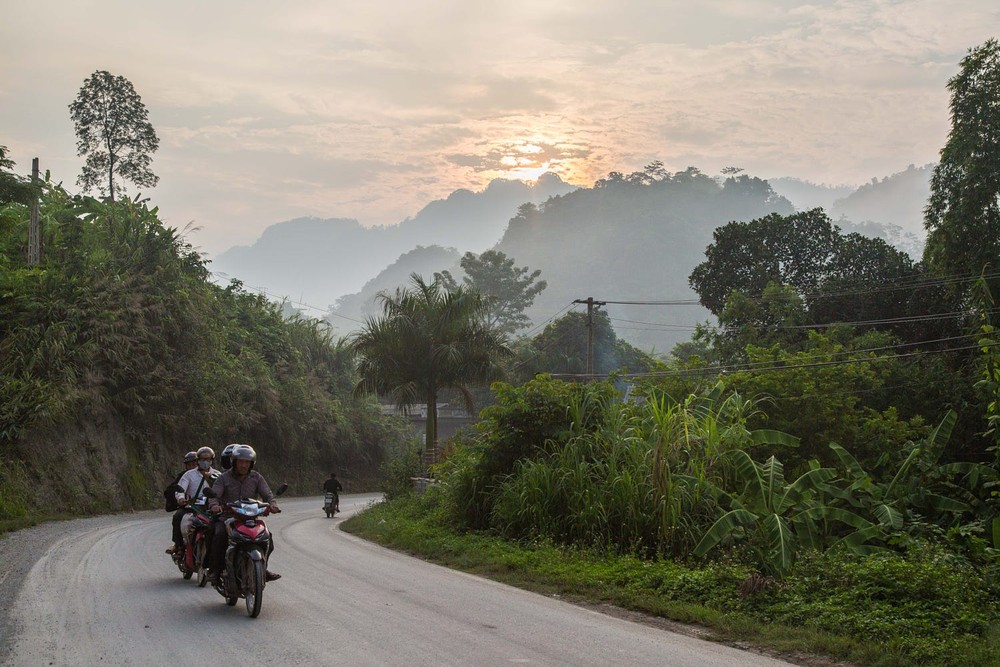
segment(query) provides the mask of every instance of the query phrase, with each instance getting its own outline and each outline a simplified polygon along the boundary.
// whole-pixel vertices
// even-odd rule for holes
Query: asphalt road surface
[[[281,500],[283,512],[266,519],[277,540],[269,567],[284,577],[265,586],[261,616],[249,619],[242,601],[230,608],[216,591],[183,578],[163,550],[169,544],[170,514],[147,512],[47,524],[0,539],[0,663],[15,665],[276,665],[565,665],[707,667],[715,666],[766,667],[790,663],[625,620],[438,566],[382,548],[337,530],[341,519],[373,502],[377,496],[349,495],[341,499],[342,514],[326,519],[320,498]]]

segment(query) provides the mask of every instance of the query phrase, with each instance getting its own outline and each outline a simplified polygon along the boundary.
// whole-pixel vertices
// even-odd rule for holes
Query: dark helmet
[[[185,454],[183,459],[185,463],[193,462],[197,460],[198,456],[197,452],[194,451],[190,451]]]
[[[232,450],[231,457],[232,462],[239,460],[250,460],[250,469],[253,470],[256,458],[256,452],[251,446],[247,445],[239,444]]]
[[[235,444],[230,444],[225,447],[221,454],[221,464],[224,470],[230,469],[232,465],[231,455],[233,450],[240,445],[233,443]]]

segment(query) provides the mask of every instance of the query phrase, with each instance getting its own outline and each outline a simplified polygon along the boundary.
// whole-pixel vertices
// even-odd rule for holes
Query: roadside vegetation
[[[561,322],[517,346],[511,377],[544,352],[572,367],[559,378],[542,374],[517,384],[493,384],[493,400],[474,429],[446,442],[444,459],[428,471],[436,482],[420,496],[408,491],[400,476],[384,502],[344,525],[347,529],[446,564],[576,600],[611,603],[657,616],[700,623],[722,640],[747,640],[783,651],[809,651],[868,665],[1000,665],[1000,349],[996,295],[1000,293],[1000,130],[993,110],[1000,86],[1000,43],[993,39],[972,50],[951,82],[953,129],[933,177],[925,221],[929,240],[919,262],[878,239],[843,233],[821,209],[733,222],[719,227],[689,282],[716,320],[703,326],[670,357],[583,374],[579,347],[554,334]],[[684,177],[649,168],[601,187],[658,188]],[[595,357],[624,359],[612,336],[597,338]],[[392,475],[414,475],[412,461],[393,464]]]
[[[43,517],[151,508],[161,501],[160,491],[180,469],[184,452],[207,444],[219,451],[229,442],[248,442],[258,450],[261,469],[290,483],[293,493],[315,493],[333,468],[351,488],[374,488],[380,463],[411,437],[404,424],[383,416],[376,401],[353,398],[355,364],[352,351],[317,320],[283,316],[282,307],[236,283],[215,284],[207,262],[180,232],[163,224],[156,209],[141,197],[99,200],[69,193],[51,179],[32,183],[13,174],[0,146],[0,528],[26,526]],[[38,198],[44,251],[38,263],[29,263],[26,251],[31,199]]]

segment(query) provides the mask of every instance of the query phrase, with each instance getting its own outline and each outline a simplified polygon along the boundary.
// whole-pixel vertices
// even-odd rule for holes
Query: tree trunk
[[[427,413],[425,437],[425,457],[431,464],[436,463],[437,457],[437,410],[436,408],[437,396],[436,392],[432,392],[427,397]]]

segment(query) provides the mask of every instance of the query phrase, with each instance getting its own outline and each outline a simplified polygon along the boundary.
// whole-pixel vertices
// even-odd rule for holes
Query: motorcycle
[[[257,499],[242,499],[224,504],[223,512],[232,516],[226,519],[228,545],[225,554],[224,567],[219,579],[213,586],[225,599],[227,606],[234,606],[240,598],[244,598],[247,612],[250,617],[255,618],[260,614],[265,583],[266,561],[270,547],[271,535],[262,519],[272,513],[270,505]],[[282,484],[274,494],[278,497],[287,490],[287,484]],[[205,495],[214,495],[210,489]]]
[[[335,493],[331,492],[326,492],[325,495],[324,504],[323,508],[326,514],[327,518],[329,518],[339,511],[339,499]]]
[[[205,587],[208,582],[207,559],[208,532],[212,529],[211,519],[201,512],[195,512],[188,534],[187,546],[184,551],[184,565],[191,572],[197,572],[198,576],[197,582],[199,587]],[[184,578],[189,578],[189,575]]]

